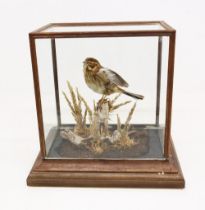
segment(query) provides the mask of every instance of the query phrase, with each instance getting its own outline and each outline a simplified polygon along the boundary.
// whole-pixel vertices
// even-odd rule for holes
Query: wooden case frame
[[[128,187],[159,187],[182,188],[184,187],[184,180],[177,158],[171,138],[170,129],[171,131],[171,120],[172,98],[173,86],[174,64],[175,42],[175,30],[163,21],[142,21],[138,22],[108,22],[70,23],[52,23],[30,33],[29,35],[34,84],[38,122],[40,145],[40,153],[27,179],[27,184],[30,186],[75,186]],[[169,36],[169,48],[168,63],[166,107],[166,122],[164,148],[164,152],[165,160],[82,160],[68,160],[58,159],[60,160],[45,159],[46,155],[46,149],[44,132],[43,127],[43,120],[40,89],[39,82],[37,58],[35,41],[36,39],[51,38],[51,43],[53,56],[53,67],[55,68],[56,64],[55,55],[55,38],[74,38],[97,37],[130,37],[133,36]],[[71,26],[106,26],[129,25],[149,25],[151,24],[159,24],[164,30],[147,30],[125,31],[95,31],[61,32],[46,32],[46,30],[52,27]],[[58,94],[58,90],[56,90],[56,95]],[[58,108],[58,103],[55,104]]]

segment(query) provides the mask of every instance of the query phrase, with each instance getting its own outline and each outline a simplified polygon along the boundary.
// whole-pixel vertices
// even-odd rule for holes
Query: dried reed
[[[126,120],[124,126],[123,124],[123,128],[122,128],[119,116],[117,114],[117,129],[120,134],[120,136],[119,140],[116,141],[114,147],[125,149],[130,147],[134,145],[135,144],[133,140],[131,139],[130,138],[128,134],[130,122],[133,114],[136,107],[136,103],[135,102],[129,113]]]
[[[72,116],[73,114],[74,119],[76,122],[75,129],[75,133],[81,136],[85,137],[89,135],[89,131],[87,127],[86,126],[86,120],[87,110],[86,108],[83,116],[82,111],[82,98],[79,93],[77,89],[76,91],[76,95],[69,81],[67,81],[67,87],[68,87],[71,99],[70,100],[64,91],[63,94],[71,110]]]
[[[70,93],[70,99],[64,91],[63,94],[67,102],[76,123],[74,130],[75,134],[85,138],[89,136],[93,139],[91,143],[86,145],[89,150],[96,154],[100,154],[109,148],[104,146],[102,139],[101,141],[102,136],[107,137],[105,136],[111,137],[109,133],[108,126],[109,114],[113,111],[131,102],[132,101],[127,101],[120,103],[116,104],[117,99],[119,98],[121,94],[116,95],[112,100],[106,99],[104,95],[97,103],[93,102],[93,111],[90,107],[85,99],[79,93],[78,89],[74,90],[69,81],[67,81],[67,85]],[[136,102],[131,109],[128,115],[124,125],[122,125],[120,119],[119,115],[117,115],[117,129],[120,135],[119,139],[115,142],[113,144],[114,147],[121,148],[125,149],[132,146],[135,142],[129,138],[128,134],[130,122],[133,114],[136,107]],[[90,124],[89,128],[86,124],[86,120],[88,116]],[[103,125],[103,128],[101,132],[101,125]]]

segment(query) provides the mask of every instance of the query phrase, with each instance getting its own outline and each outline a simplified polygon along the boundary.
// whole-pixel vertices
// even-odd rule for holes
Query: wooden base
[[[184,188],[185,184],[182,172],[181,171],[173,145],[171,140],[170,149],[170,153],[169,160],[99,160],[60,160],[42,159],[40,155],[38,155],[37,159],[27,179],[27,186],[62,186],[85,187],[126,187],[159,188]]]

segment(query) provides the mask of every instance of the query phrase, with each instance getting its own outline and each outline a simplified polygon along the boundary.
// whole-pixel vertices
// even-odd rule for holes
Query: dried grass
[[[79,97],[83,103],[86,108],[89,115],[89,119],[91,123],[92,121],[92,117],[93,113],[91,109],[85,99],[78,93]]]
[[[117,104],[115,104],[117,100],[121,95],[121,94],[122,93],[118,94],[110,101],[109,102],[110,112],[111,112],[121,107],[122,106],[123,106],[131,102],[132,101],[127,101]]]
[[[76,123],[74,130],[74,133],[84,138],[88,137],[93,139],[90,145],[85,145],[89,150],[96,154],[100,154],[107,150],[101,139],[102,136],[109,136],[108,123],[109,118],[109,114],[113,111],[131,102],[132,101],[127,101],[120,103],[116,104],[117,99],[119,98],[121,94],[118,94],[111,100],[106,99],[104,95],[97,103],[93,102],[93,111],[90,107],[85,99],[79,93],[78,89],[74,90],[68,80],[67,83],[70,97],[68,97],[64,91],[63,94],[67,102]],[[132,107],[128,115],[124,125],[122,125],[120,119],[119,115],[117,115],[117,129],[120,135],[119,139],[113,143],[113,147],[116,147],[120,149],[125,149],[130,147],[135,144],[133,140],[129,138],[128,134],[130,122],[136,107],[136,102]],[[85,125],[88,117],[90,124],[90,126]],[[101,111],[104,110],[103,119],[101,119],[102,115]],[[101,124],[103,124],[104,128],[101,132]],[[108,107],[106,110],[102,108]]]
[[[134,140],[130,138],[130,137],[126,135],[127,136],[122,136],[119,140],[114,143],[113,147],[120,149],[127,149],[133,146],[134,144],[135,146],[135,144]]]
[[[131,119],[136,107],[136,103],[135,102],[129,113],[124,126],[123,131],[124,132],[128,132],[129,128],[129,124],[131,120]]]
[[[121,134],[121,123],[119,115],[117,113],[117,129]]]
[[[120,107],[125,105],[131,102],[132,101],[127,101],[120,103],[116,105],[113,105],[110,110],[110,112],[111,112],[119,108]]]
[[[89,130],[86,125],[86,118],[87,112],[86,108],[83,116],[82,112],[82,98],[81,98],[79,93],[77,89],[76,91],[76,95],[69,81],[67,81],[67,86],[69,90],[70,96],[70,100],[64,91],[63,94],[68,104],[75,121],[76,121],[76,124],[74,129],[75,133],[81,136],[85,137],[89,135]]]
[[[135,143],[128,135],[129,127],[132,116],[136,107],[136,102],[131,109],[128,115],[124,125],[123,124],[123,129],[122,127],[120,119],[118,115],[117,116],[117,130],[119,131],[120,135],[120,136],[119,140],[116,141],[114,147],[120,148],[122,149],[126,149],[134,145]]]
[[[110,100],[111,104],[114,104],[116,101],[121,95],[121,93],[117,94],[111,101]]]
[[[96,154],[102,154],[103,153],[105,149],[104,149],[100,140],[92,142],[91,146],[89,147],[90,151],[91,151]]]

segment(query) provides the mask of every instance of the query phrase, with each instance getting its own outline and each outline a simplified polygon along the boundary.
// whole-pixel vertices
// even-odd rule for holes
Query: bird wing
[[[112,83],[113,83],[120,86],[124,87],[128,87],[129,86],[128,84],[119,74],[112,70],[111,69],[101,68],[99,72],[98,73],[104,78],[105,78]]]

